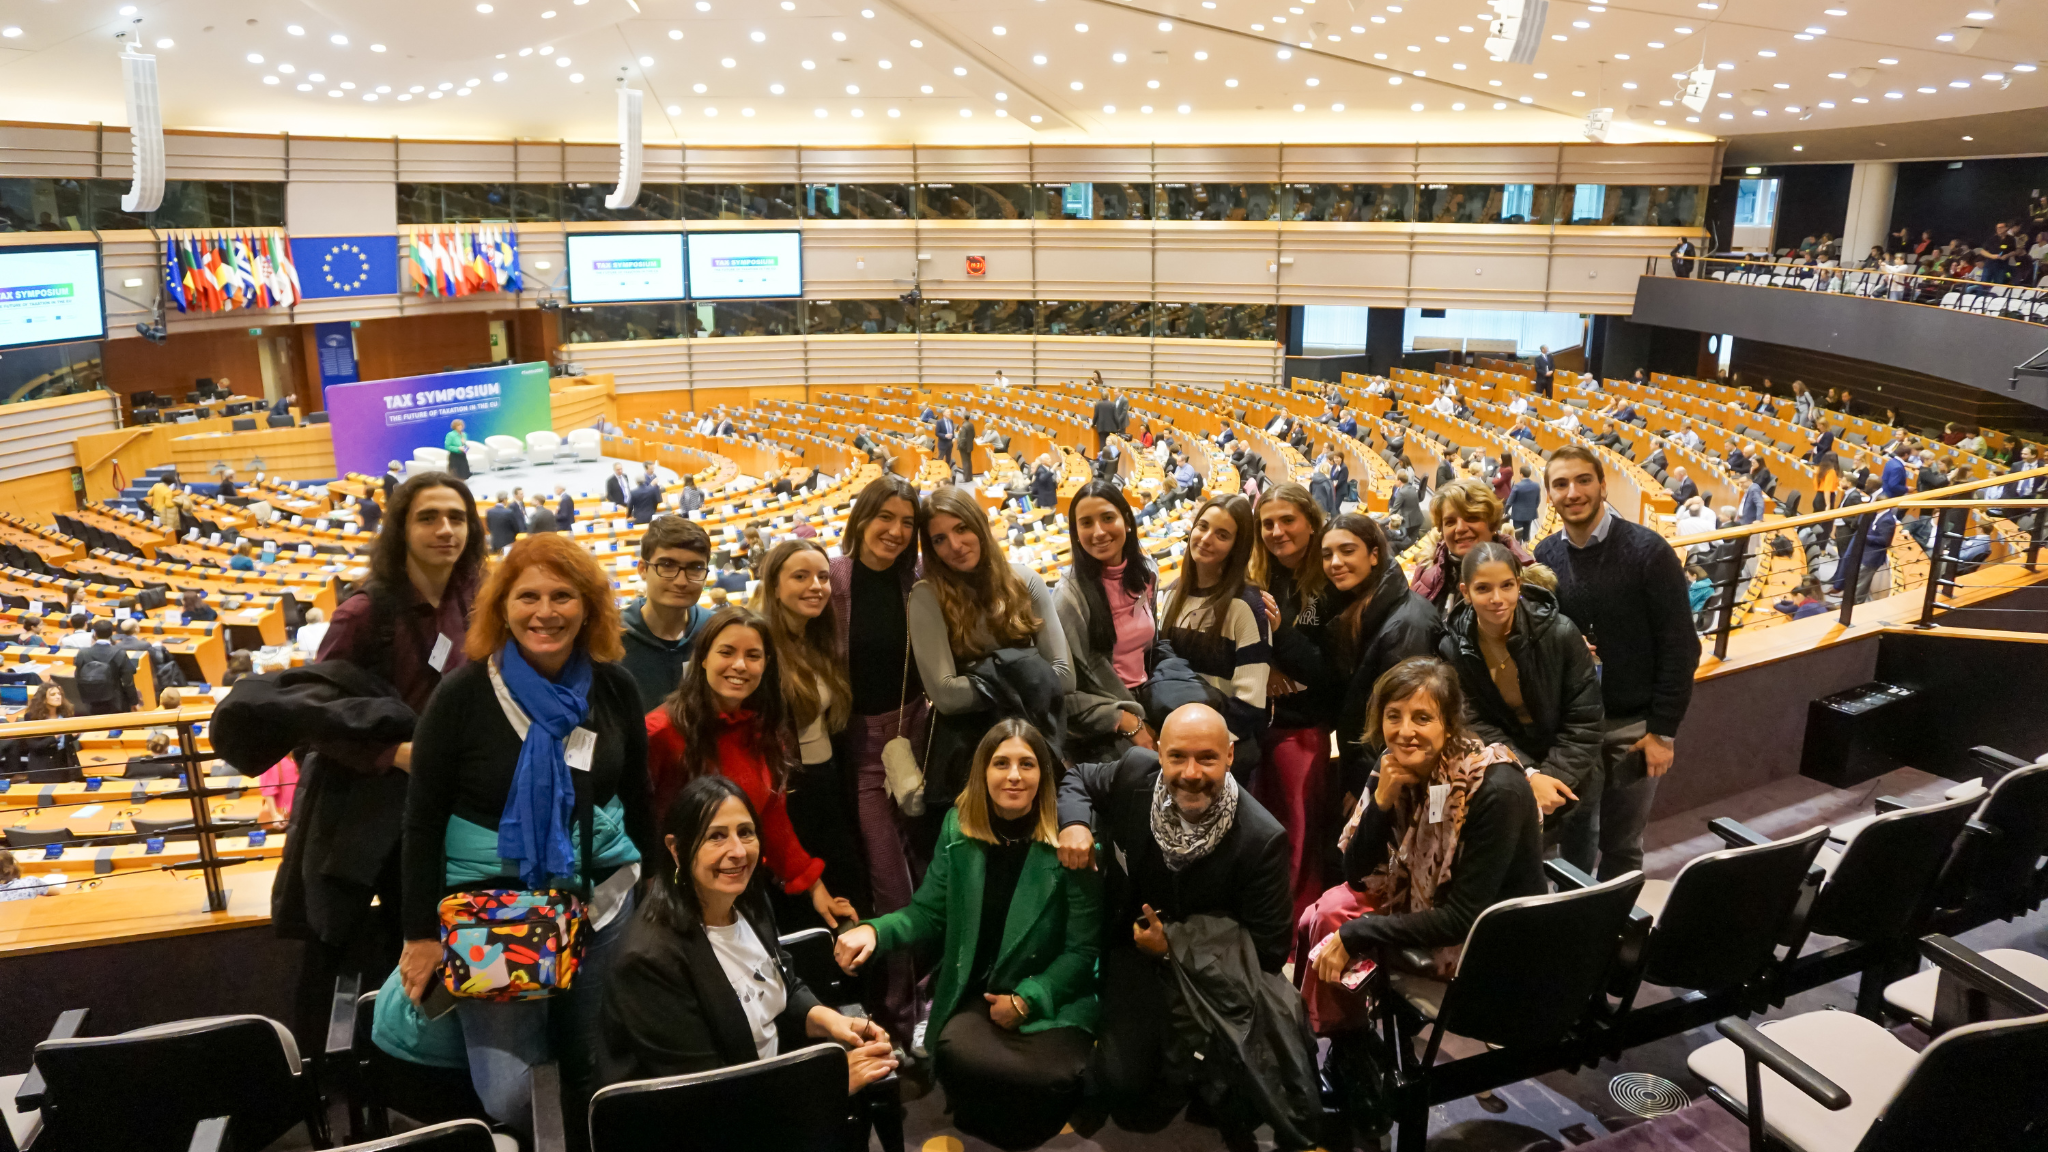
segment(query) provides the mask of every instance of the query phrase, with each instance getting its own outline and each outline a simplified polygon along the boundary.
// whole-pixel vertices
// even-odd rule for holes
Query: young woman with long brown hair
[[[938,715],[926,768],[928,808],[940,808],[961,789],[972,753],[990,723],[1005,717],[989,708],[972,672],[975,665],[1000,649],[1034,649],[1045,669],[1005,665],[1005,674],[1044,676],[1047,671],[1062,697],[1076,684],[1066,639],[1058,623],[1050,591],[1034,570],[1008,561],[983,509],[968,489],[948,485],[928,494],[917,516],[921,543],[928,556],[921,579],[912,589],[909,604],[910,638],[921,677]],[[1065,756],[1064,709],[1040,727],[1056,755]]]
[[[1318,556],[1325,519],[1324,509],[1301,484],[1290,482],[1266,490],[1256,505],[1260,544],[1251,555],[1249,576],[1262,589],[1271,635],[1273,669],[1267,686],[1272,719],[1261,741],[1261,766],[1252,784],[1255,797],[1290,831],[1294,904],[1296,913],[1313,901],[1324,887],[1322,842],[1337,824],[1328,792],[1329,739],[1335,711],[1333,676],[1323,651],[1313,638],[1327,581]]]
[[[868,905],[868,885],[858,846],[853,787],[834,748],[834,736],[845,728],[852,709],[847,672],[834,657],[835,617],[832,604],[829,554],[813,540],[795,539],[779,542],[764,558],[752,606],[767,622],[768,637],[776,652],[781,693],[796,739],[796,766],[788,781],[786,809],[798,839],[825,863],[824,880],[831,890],[849,898],[857,908]]]
[[[1267,724],[1267,692],[1270,669],[1270,625],[1258,590],[1248,579],[1249,558],[1257,546],[1252,505],[1242,496],[1231,494],[1207,498],[1195,511],[1179,576],[1168,591],[1165,608],[1159,615],[1161,631],[1176,653],[1224,697],[1223,713],[1235,740],[1232,772],[1244,783],[1259,762],[1259,743]]]

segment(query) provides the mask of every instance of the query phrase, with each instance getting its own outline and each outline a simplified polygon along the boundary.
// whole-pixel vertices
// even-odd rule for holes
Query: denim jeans
[[[531,1068],[559,1057],[565,1090],[589,1092],[600,1006],[608,972],[635,908],[635,896],[629,893],[616,916],[592,937],[569,991],[542,1000],[503,1002],[469,999],[458,1000],[456,1011],[463,1029],[472,1082],[489,1115],[495,1120],[530,1136],[532,1111]]]

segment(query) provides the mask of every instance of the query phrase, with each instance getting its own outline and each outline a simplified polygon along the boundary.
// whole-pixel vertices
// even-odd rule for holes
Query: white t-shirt
[[[743,916],[736,916],[733,925],[721,927],[705,924],[705,930],[718,960],[739,1000],[754,1037],[758,1058],[767,1059],[778,1054],[779,1038],[775,1020],[787,1008],[787,995],[779,967]]]

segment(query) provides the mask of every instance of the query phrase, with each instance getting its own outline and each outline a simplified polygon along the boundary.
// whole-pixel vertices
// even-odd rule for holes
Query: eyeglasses
[[[682,564],[672,560],[662,559],[651,562],[648,566],[653,575],[662,580],[673,580],[679,575],[686,575],[693,581],[702,581],[708,574],[709,566],[705,563]]]

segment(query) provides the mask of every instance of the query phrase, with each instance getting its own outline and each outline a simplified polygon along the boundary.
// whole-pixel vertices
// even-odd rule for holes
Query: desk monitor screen
[[[802,295],[801,234],[794,231],[751,231],[747,232],[691,232],[689,239],[689,257],[692,300],[781,298],[796,298]]]
[[[687,289],[683,234],[677,231],[604,234],[571,233],[567,243],[570,304],[684,300]]]
[[[105,304],[101,281],[101,247],[95,243],[0,248],[0,348],[97,340],[105,338]]]

